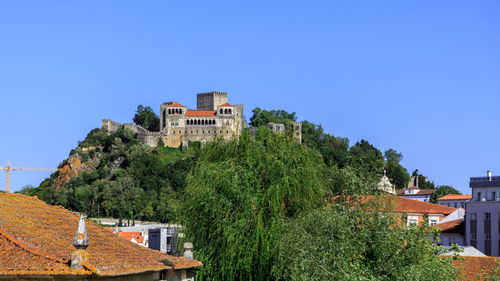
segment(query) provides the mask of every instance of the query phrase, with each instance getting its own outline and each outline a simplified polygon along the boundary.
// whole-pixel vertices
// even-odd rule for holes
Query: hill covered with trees
[[[91,217],[111,217],[127,220],[143,220],[167,222],[179,222],[179,209],[184,199],[187,180],[198,160],[199,155],[207,148],[201,148],[199,143],[192,143],[187,151],[165,147],[161,144],[156,148],[151,148],[140,143],[133,132],[127,129],[121,129],[109,136],[103,129],[94,129],[70,153],[69,157],[59,165],[59,169],[37,187],[21,191],[30,195],[36,195],[47,203],[61,205],[69,209],[84,213]],[[408,172],[400,163],[402,154],[392,149],[382,152],[364,139],[351,146],[349,139],[325,133],[321,125],[303,121],[302,136],[304,146],[317,153],[324,166],[330,168],[322,176],[322,181],[330,182],[330,188],[327,192],[333,194],[351,194],[374,189],[385,169],[392,183],[402,189],[410,179]],[[286,124],[285,137],[292,137],[292,123],[297,121],[296,114],[280,110],[263,110],[257,107],[253,112],[249,125],[258,128],[265,128],[269,122]],[[139,105],[133,119],[136,124],[152,129],[157,128],[159,120],[150,107]],[[363,184],[363,190],[355,190],[348,178],[355,175],[355,180]],[[451,186],[437,192],[441,196],[448,193],[457,192]]]

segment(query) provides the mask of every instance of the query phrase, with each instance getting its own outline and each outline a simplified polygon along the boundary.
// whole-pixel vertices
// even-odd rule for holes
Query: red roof
[[[167,106],[168,107],[186,107],[177,102],[174,102],[174,103]]]
[[[391,203],[390,206],[393,207],[392,212],[397,213],[412,213],[444,215],[448,215],[458,209],[450,207],[429,203],[403,197],[388,194],[384,195],[379,195],[387,198],[386,202]],[[361,203],[364,203],[375,198],[375,195],[363,195],[361,198]],[[334,198],[338,196],[332,197]]]
[[[485,277],[491,277],[494,269],[498,268],[500,261],[500,257],[483,257],[469,256],[465,256],[458,259],[453,260],[453,264],[459,271],[461,276],[465,278],[465,280],[484,280]]]
[[[465,218],[462,218],[437,224],[434,226],[441,228],[442,232],[450,231],[457,232],[463,232],[464,224],[463,225],[464,219]]]
[[[0,193],[0,275],[45,275],[68,274],[107,276],[112,276],[132,274],[149,271],[156,271],[201,266],[201,262],[175,257],[128,242],[91,221],[86,221],[87,230],[91,245],[85,250],[89,253],[90,259],[89,264],[84,264],[84,269],[76,270],[70,268],[71,253],[75,251],[72,243],[79,220],[78,215],[59,206],[51,206],[36,198],[19,194],[10,194]]]
[[[437,199],[438,200],[468,200],[472,199],[472,195],[461,195],[453,194],[449,194],[447,195],[446,195]]]
[[[138,243],[143,243],[144,241],[144,237],[143,237],[141,232],[121,232],[120,231],[119,236],[128,240],[129,241],[131,241],[133,239]]]
[[[227,103],[225,103],[221,105],[218,106],[220,107],[232,107],[232,105],[230,105],[230,104],[226,102]]]
[[[428,195],[432,194],[437,189],[419,189],[415,187],[411,187],[413,188],[408,188],[395,191],[398,196],[413,196]],[[415,190],[413,189],[418,189],[419,191],[415,194],[405,194],[404,191],[407,190]]]
[[[396,205],[394,211],[398,213],[419,213],[440,214],[447,215],[452,213],[454,211],[458,209],[431,203],[424,202],[417,200],[396,196],[392,196],[396,198]]]
[[[215,117],[216,115],[216,111],[211,111],[193,110],[187,110],[185,116],[188,117]]]

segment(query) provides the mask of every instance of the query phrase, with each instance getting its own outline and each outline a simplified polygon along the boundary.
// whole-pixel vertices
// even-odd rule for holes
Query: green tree
[[[284,110],[263,110],[258,107],[253,110],[252,109],[253,115],[250,119],[250,125],[256,127],[264,126],[271,122],[274,123],[279,123],[289,125],[293,122],[296,122],[296,112],[290,113]]]
[[[349,152],[349,139],[347,138],[335,137],[329,134],[325,133],[321,125],[317,125],[308,121],[302,121],[302,142],[309,147],[319,150],[323,157],[325,163],[331,166],[345,167],[347,164]]]
[[[378,177],[383,173],[384,165],[384,158],[381,152],[366,140],[361,140],[351,147],[349,153],[349,165],[356,169],[360,172],[364,173],[365,177],[370,178],[374,178]]]
[[[392,149],[390,149],[384,152],[384,157],[386,161],[385,165],[387,173],[387,175],[391,182],[395,185],[397,189],[401,189],[405,188],[407,184],[410,180],[410,176],[407,171],[400,163],[403,157],[402,154]]]
[[[395,217],[391,213],[390,203],[386,202],[387,195],[379,198],[373,197],[373,202],[359,203],[352,204],[345,201],[341,204],[333,204],[327,207],[302,213],[297,219],[291,220],[283,227],[284,231],[277,244],[278,256],[273,268],[273,276],[281,280],[417,280],[456,280],[457,273],[452,265],[452,258],[443,258],[436,255],[437,248],[433,246],[428,238],[436,234],[427,227],[412,226],[408,228]]]
[[[159,117],[155,114],[151,107],[147,106],[145,107],[142,105],[138,105],[136,112],[134,116],[133,121],[134,123],[147,129],[151,131],[159,131],[160,129],[160,121]]]
[[[251,138],[248,130],[244,130],[239,140],[220,141],[209,144],[202,150],[192,173],[188,178],[188,184],[183,205],[183,224],[186,228],[187,240],[193,242],[197,250],[195,254],[204,264],[204,268],[197,276],[198,280],[271,280],[270,272],[276,256],[275,243],[280,233],[284,220],[294,217],[301,211],[317,205],[324,193],[323,178],[324,164],[318,152],[296,142],[293,138],[278,134],[273,134],[268,128],[264,127],[257,131],[255,139]]]
[[[448,194],[462,194],[462,193],[451,186],[445,185],[441,185],[443,186],[439,186],[431,195],[430,203],[437,203],[437,199],[444,196]]]

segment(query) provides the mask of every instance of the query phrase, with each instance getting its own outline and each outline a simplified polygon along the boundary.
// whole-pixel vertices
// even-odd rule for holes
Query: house
[[[466,203],[472,199],[472,195],[463,195],[453,194],[449,194],[444,196],[437,199],[437,204],[445,206],[457,208],[461,208],[465,209]]]
[[[447,216],[451,214],[458,209],[454,208],[421,201],[398,196],[393,196],[396,200],[396,204],[394,210],[395,213],[404,214],[406,215],[406,220],[408,225],[415,223],[419,224],[424,221],[424,217],[428,219],[429,225],[436,225]]]
[[[420,189],[417,187],[410,187],[405,189],[397,190],[395,195],[406,198],[420,201],[425,202],[430,202],[431,194],[436,190],[434,189]]]
[[[12,280],[40,279],[59,280],[88,280],[92,279],[121,280],[170,280],[193,281],[194,271],[203,265],[192,258],[191,245],[184,251],[184,257],[175,257],[131,243],[96,224],[86,220],[74,213],[59,206],[51,206],[34,197],[18,194],[10,194],[0,193],[0,279],[5,278]]]
[[[472,189],[472,199],[466,203],[466,226],[465,233],[466,245],[473,246],[482,252],[489,256],[500,256],[500,176],[492,176],[490,171],[487,171],[486,177],[470,177],[470,186]]]
[[[460,218],[458,219],[444,222],[436,224],[436,227],[439,227],[441,229],[440,240],[439,244],[445,246],[450,246],[454,244],[461,246],[465,245],[464,244],[464,231],[465,229],[464,218]]]

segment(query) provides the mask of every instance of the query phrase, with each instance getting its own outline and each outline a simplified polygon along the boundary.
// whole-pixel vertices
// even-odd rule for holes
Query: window
[[[429,224],[432,225],[436,225],[438,222],[438,218],[430,218],[429,220]]]
[[[476,220],[477,218],[477,217],[476,213],[470,213],[471,217],[471,220]]]
[[[418,217],[416,216],[408,216],[407,219],[407,226],[409,226],[413,224],[416,225],[418,224]]]
[[[490,220],[491,218],[491,213],[487,212],[485,214],[485,220]]]
[[[471,236],[471,240],[476,240],[477,238],[476,233],[472,233]]]
[[[449,203],[447,203],[447,205],[449,208],[451,204]]]
[[[457,202],[454,202],[454,208],[457,208]]]
[[[477,192],[477,201],[481,201],[481,192]]]
[[[496,199],[496,193],[494,190],[492,193],[492,201],[495,201]]]
[[[491,233],[485,233],[485,240],[491,240]]]
[[[461,208],[465,208],[465,202],[461,202]]]

